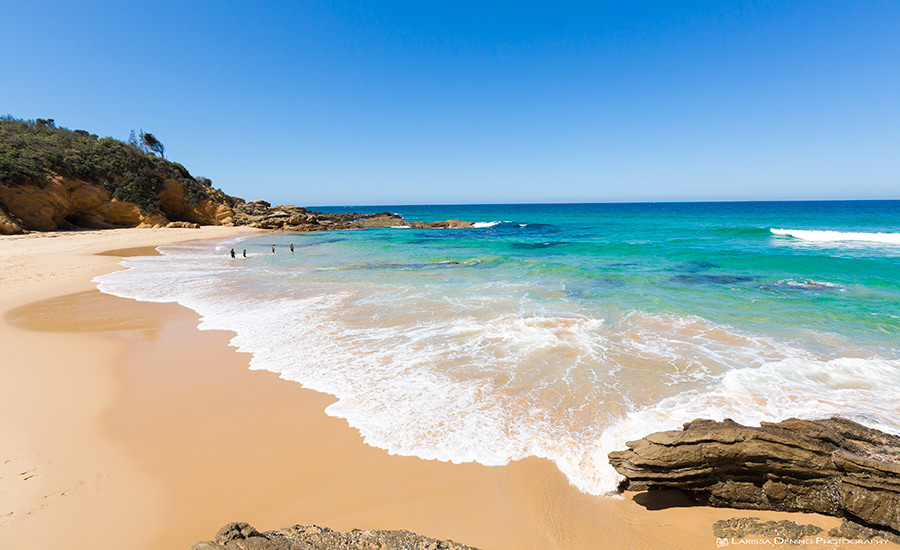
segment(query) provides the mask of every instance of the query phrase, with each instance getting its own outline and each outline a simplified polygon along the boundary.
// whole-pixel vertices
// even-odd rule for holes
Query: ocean
[[[585,204],[335,207],[316,210],[399,213],[412,222],[457,218],[477,222],[474,229],[424,230],[391,228],[309,233],[273,233],[217,243],[191,243],[161,247],[162,256],[124,259],[128,269],[96,278],[102,292],[148,301],[181,303],[202,315],[201,329],[234,330],[233,346],[252,354],[251,366],[337,397],[326,413],[346,419],[370,444],[398,454],[450,461],[499,465],[531,455],[549,459],[582,491],[596,495],[614,491],[619,478],[606,461],[608,452],[625,448],[625,442],[699,418],[733,419],[744,424],[841,415],[885,431],[900,434],[900,201]]]

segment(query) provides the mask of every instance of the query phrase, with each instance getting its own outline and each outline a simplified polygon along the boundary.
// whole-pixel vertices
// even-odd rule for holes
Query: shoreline
[[[837,517],[688,506],[658,509],[671,494],[648,503],[646,496],[596,497],[579,493],[550,462],[533,457],[501,467],[445,463],[392,455],[364,444],[357,431],[323,411],[334,399],[279,379],[273,372],[248,370],[247,357],[228,346],[230,332],[197,330],[198,314],[179,305],[139,302],[100,293],[90,279],[116,269],[121,255],[152,251],[156,245],[185,240],[220,239],[247,231],[221,227],[196,230],[116,230],[129,233],[96,232],[0,238],[0,258],[4,263],[0,344],[13,361],[3,372],[0,406],[3,434],[0,483],[0,538],[23,548],[45,548],[54,532],[64,532],[74,548],[113,548],[124,544],[186,549],[230,521],[246,521],[263,530],[311,522],[336,529],[405,529],[482,548],[715,548],[711,527],[715,520],[752,515],[765,520],[788,519],[829,528],[839,524]],[[9,252],[29,239],[36,241],[30,252]]]

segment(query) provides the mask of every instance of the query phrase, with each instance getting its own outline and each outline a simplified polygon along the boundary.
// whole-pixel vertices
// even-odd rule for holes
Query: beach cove
[[[899,2],[839,3],[609,3],[197,2],[157,5],[39,2],[11,3],[0,42],[9,82],[0,92],[0,331],[0,550],[84,549],[283,550],[658,550],[764,546],[797,548],[900,547],[900,139]]]
[[[247,521],[264,530],[299,523],[314,523],[344,530],[355,528],[406,529],[483,548],[693,548],[716,545],[710,526],[717,520],[748,514],[741,511],[693,507],[650,509],[629,499],[588,496],[576,490],[551,462],[530,458],[501,467],[447,463],[395,456],[365,445],[345,421],[322,413],[334,400],[267,373],[247,370],[248,357],[229,348],[230,333],[196,330],[197,314],[176,305],[143,303],[99,294],[90,279],[116,269],[121,257],[153,252],[155,246],[187,239],[224,239],[240,231],[233,228],[206,228],[199,230],[125,230],[12,237],[2,239],[4,265],[2,346],[10,360],[3,373],[4,448],[1,538],[17,548],[44,548],[62,532],[71,548],[112,548],[125,544],[155,548],[186,548],[230,521]],[[840,521],[815,515],[753,511],[764,520],[789,518],[829,529]]]

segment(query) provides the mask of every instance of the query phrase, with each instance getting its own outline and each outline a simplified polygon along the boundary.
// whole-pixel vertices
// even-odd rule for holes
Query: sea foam
[[[900,233],[890,233],[846,232],[830,230],[811,230],[781,229],[771,228],[771,233],[777,235],[788,236],[805,241],[821,243],[830,243],[851,242],[874,243],[896,245],[900,245]]]

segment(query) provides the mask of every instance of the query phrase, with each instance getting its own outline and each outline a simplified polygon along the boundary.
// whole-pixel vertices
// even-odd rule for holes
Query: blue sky
[[[247,2],[59,3],[36,1],[7,4],[0,41],[0,112],[24,118],[53,118],[61,125],[125,139],[132,128],[152,132],[166,144],[168,156],[233,195],[275,202],[314,205],[532,202],[900,198],[900,1],[523,3],[519,2]]]

